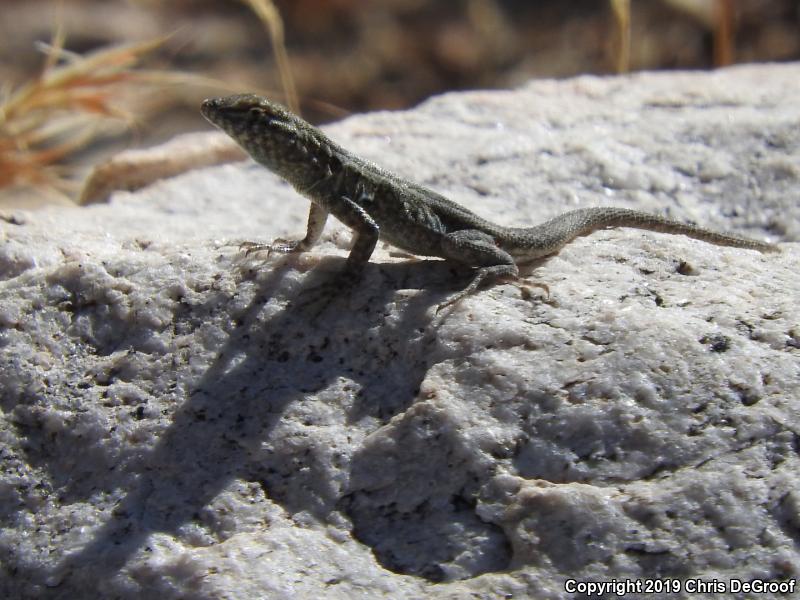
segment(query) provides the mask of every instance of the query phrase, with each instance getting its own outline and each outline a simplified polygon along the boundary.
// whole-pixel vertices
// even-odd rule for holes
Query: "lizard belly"
[[[441,246],[441,234],[421,226],[413,226],[407,225],[400,231],[394,230],[390,227],[383,227],[379,221],[379,239],[409,253],[421,256],[436,256],[441,257],[442,253]]]
[[[364,197],[362,206],[378,226],[380,239],[409,253],[424,256],[442,256],[441,240],[446,228],[439,217],[425,201],[414,193],[403,194],[398,192],[393,186],[384,185],[378,187],[373,195]]]

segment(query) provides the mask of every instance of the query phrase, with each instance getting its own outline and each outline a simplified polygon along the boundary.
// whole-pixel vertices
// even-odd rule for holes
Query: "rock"
[[[675,73],[533,82],[520,90],[447,94],[408,112],[357,116],[327,129],[342,144],[503,224],[533,224],[577,206],[614,205],[644,209],[781,243],[782,254],[767,255],[630,229],[599,232],[524,270],[527,278],[549,285],[549,294],[526,299],[514,285],[496,285],[435,316],[434,306],[465,285],[470,273],[438,260],[410,260],[380,246],[358,286],[321,307],[317,290],[343,264],[349,235],[336,223],[312,252],[296,257],[242,257],[238,242],[303,233],[307,201],[253,163],[207,168],[113,197],[111,204],[6,215],[0,249],[2,352],[0,520],[1,595],[11,598],[426,598],[567,597],[565,585],[667,579],[730,586],[732,579],[794,580],[800,568],[799,414],[800,330],[798,263],[800,152],[800,65],[760,65],[707,73]]]

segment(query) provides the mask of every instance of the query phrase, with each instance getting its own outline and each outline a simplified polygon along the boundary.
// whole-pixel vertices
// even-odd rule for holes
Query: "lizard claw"
[[[276,238],[272,243],[268,244],[256,242],[243,242],[239,244],[240,251],[244,251],[245,255],[249,257],[250,255],[266,251],[268,258],[272,252],[287,253],[299,252],[306,249],[302,240],[289,240],[282,238]]]
[[[250,255],[266,251],[268,257],[272,247],[270,244],[246,241],[239,244],[239,248],[240,252],[243,251],[246,257],[249,257]]]
[[[289,253],[299,252],[307,250],[304,240],[289,240],[282,238],[276,238],[268,247],[270,252]]]
[[[444,302],[440,303],[436,306],[435,313],[437,315],[443,310],[458,303],[465,297],[471,293],[462,291],[455,295],[450,299]]]
[[[531,288],[540,288],[544,290],[546,297],[545,301],[549,303],[550,297],[550,290],[547,284],[536,282],[531,283],[527,282],[523,282],[516,279],[508,278],[505,282],[513,285],[520,289],[523,300],[530,300],[534,298],[534,294]],[[442,310],[458,303],[465,297],[476,292],[470,287],[456,294],[450,299],[438,305],[435,310],[435,314],[439,314]]]
[[[545,291],[545,302],[549,302],[550,298],[550,289],[547,284],[536,282],[531,283],[527,282],[514,281],[508,282],[519,288],[523,299],[527,300],[531,300],[534,296],[532,288],[539,288]]]
[[[294,247],[290,247],[292,243],[282,239],[276,239],[273,243],[269,244],[257,242],[244,241],[239,243],[239,252],[243,253],[243,257],[239,259],[237,268],[241,272],[249,271],[254,266],[253,262],[263,263],[268,260],[273,251],[284,252],[290,252],[294,250]],[[256,256],[263,253],[266,255],[262,257]],[[254,256],[256,258],[251,260]]]

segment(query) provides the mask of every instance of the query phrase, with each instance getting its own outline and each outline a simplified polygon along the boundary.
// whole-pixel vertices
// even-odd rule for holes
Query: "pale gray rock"
[[[614,205],[644,209],[781,243],[782,254],[766,255],[636,230],[609,230],[581,239],[524,271],[527,278],[549,285],[549,297],[524,298],[512,284],[488,288],[436,317],[433,307],[466,283],[470,274],[437,260],[411,260],[379,247],[358,286],[316,315],[302,302],[344,262],[349,234],[337,223],[313,251],[300,257],[242,258],[237,243],[303,233],[307,201],[252,162],[208,168],[158,183],[137,193],[116,193],[109,205],[6,214],[0,251],[2,347],[0,412],[0,596],[11,598],[561,598],[568,579],[594,583],[628,579],[795,579],[800,569],[800,397],[800,321],[798,272],[800,221],[800,65],[760,65],[707,73],[674,73],[534,82],[517,91],[448,94],[410,111],[359,116],[327,128],[343,145],[502,223],[532,224],[577,206]]]

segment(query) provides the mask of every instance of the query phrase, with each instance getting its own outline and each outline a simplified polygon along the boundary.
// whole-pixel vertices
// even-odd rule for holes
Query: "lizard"
[[[593,207],[571,210],[541,224],[530,227],[507,227],[489,221],[437,192],[388,171],[347,151],[317,128],[277,103],[254,94],[242,94],[227,97],[207,99],[202,103],[201,112],[208,121],[225,132],[256,161],[290,183],[297,192],[311,200],[305,237],[292,241],[280,238],[268,245],[252,244],[256,248],[283,253],[302,252],[311,248],[319,239],[330,214],[354,231],[354,240],[341,276],[349,282],[357,279],[373,252],[379,239],[413,255],[441,258],[473,268],[475,273],[467,286],[437,308],[437,312],[473,293],[486,281],[518,281],[520,264],[554,254],[577,237],[610,227],[627,227],[686,236],[714,244],[770,252],[780,251],[776,245],[673,220],[657,215],[625,208]]]

